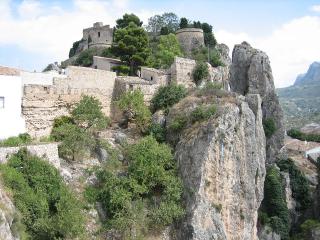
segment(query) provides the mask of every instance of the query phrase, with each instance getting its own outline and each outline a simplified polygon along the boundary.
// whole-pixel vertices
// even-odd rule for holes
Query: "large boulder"
[[[276,161],[276,158],[280,150],[284,144],[284,139],[285,131],[283,123],[283,114],[275,90],[273,77],[269,59],[265,53],[259,50],[253,48],[246,42],[244,42],[235,46],[232,55],[232,63],[230,67],[230,84],[231,90],[243,95],[250,94],[260,94],[262,101],[262,106],[263,120],[268,120],[275,124],[276,130],[271,136],[267,138],[267,162],[272,163]]]
[[[214,239],[225,240],[229,239],[240,240],[257,240],[257,211],[263,198],[263,186],[265,175],[265,138],[262,123],[261,101],[259,95],[248,95],[246,99],[242,96],[235,98],[229,96],[220,102],[217,114],[206,121],[189,126],[181,132],[175,150],[175,156],[177,160],[179,171],[184,184],[184,198],[186,206],[186,216],[182,221],[177,232],[178,239],[191,240],[205,240]],[[169,126],[172,121],[172,116],[179,111],[192,111],[195,105],[199,104],[199,99],[189,98],[190,105],[186,103],[186,99],[174,106],[170,111],[168,117]],[[177,135],[176,133],[168,132],[169,135]]]

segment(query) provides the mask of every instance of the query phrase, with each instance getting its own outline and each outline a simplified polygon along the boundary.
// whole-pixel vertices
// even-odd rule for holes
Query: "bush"
[[[75,62],[76,67],[77,66],[90,67],[93,63],[93,56],[97,55],[96,50],[97,49],[89,49],[82,51],[77,58]]]
[[[100,101],[94,97],[90,96],[83,96],[79,103],[77,103],[75,107],[71,113],[71,115],[74,121],[78,126],[90,131],[94,132],[105,128],[111,123],[110,119],[106,117],[102,111],[102,106]]]
[[[161,143],[165,142],[166,136],[166,131],[165,127],[163,127],[159,124],[157,124],[151,123],[148,130],[148,134],[153,136],[159,143]]]
[[[277,130],[276,125],[273,119],[272,118],[268,118],[264,120],[263,121],[263,126],[265,134],[266,137],[269,138],[274,134],[276,130]]]
[[[24,134],[20,134],[16,137],[10,137],[2,141],[0,141],[0,147],[13,147],[25,145],[31,143],[32,140],[30,135],[26,133],[22,133]]]
[[[215,105],[205,106],[201,105],[201,106],[196,107],[196,109],[191,112],[191,122],[194,123],[200,121],[207,120],[216,113],[216,107]]]
[[[114,71],[118,74],[116,75],[124,76],[128,76],[130,71],[130,68],[128,66],[124,65],[119,65],[121,66],[113,66],[112,69]]]
[[[297,129],[290,129],[287,133],[287,135],[293,138],[295,138],[303,141],[307,141],[320,142],[320,135],[316,134],[307,134],[302,132]]]
[[[59,146],[59,156],[68,160],[73,160],[71,161],[82,159],[86,155],[90,155],[90,152],[94,149],[95,145],[95,139],[88,133],[83,129],[73,124],[64,124],[54,130],[53,135],[56,139],[62,140],[62,142]]]
[[[83,39],[75,42],[74,42],[72,47],[69,52],[69,58],[73,57],[76,53],[76,51],[78,48],[81,42],[85,41]]]
[[[133,233],[143,236],[150,229],[158,229],[170,224],[181,217],[184,211],[181,206],[182,182],[177,176],[175,162],[172,155],[171,150],[167,145],[158,143],[151,135],[142,139],[137,143],[129,146],[126,150],[126,158],[128,161],[128,172],[120,175],[115,172],[100,170],[97,173],[99,183],[95,190],[90,190],[90,196],[94,198],[93,201],[100,201],[108,214],[107,226],[118,230],[122,232],[123,236],[131,239]]]
[[[160,109],[164,109],[165,110],[172,106],[183,98],[186,97],[187,93],[187,89],[182,85],[167,85],[169,86],[164,86],[159,88],[156,93],[151,100],[151,102],[152,108],[154,112]]]
[[[208,61],[213,67],[224,66],[223,62],[221,60],[221,56],[220,52],[216,49],[214,48],[210,48],[208,51],[208,48],[204,47],[200,48],[196,48],[192,50],[192,59],[193,59],[199,62],[206,62]],[[208,55],[209,57],[209,62],[208,59]]]
[[[282,183],[280,173],[276,167],[272,166],[267,169],[267,172],[264,187],[264,194],[263,207],[264,211],[269,217],[268,221],[271,226],[275,232],[281,235],[281,239],[289,239],[289,232],[290,228],[289,223],[289,213],[286,202],[282,187]]]
[[[289,158],[290,159],[284,159],[277,162],[277,164],[281,171],[284,171],[289,172],[290,178],[290,183],[292,190],[292,194],[293,198],[297,201],[297,205],[296,207],[299,211],[308,209],[310,206],[312,202],[311,194],[308,181],[304,175],[295,165],[293,161]]]
[[[170,131],[171,130],[177,132],[179,132],[185,128],[188,122],[186,117],[184,116],[177,116],[171,123],[168,127]]]
[[[198,62],[194,69],[192,75],[193,73],[193,78],[196,84],[200,84],[202,80],[204,80],[208,78],[209,76],[209,72],[207,63],[203,62]]]
[[[124,93],[117,102],[117,104],[122,111],[126,114],[132,117],[132,119],[129,118],[128,121],[134,121],[137,125],[138,128],[143,132],[147,129],[150,123],[151,119],[151,113],[147,106],[146,105],[145,106],[143,93],[139,90],[135,90],[133,91]]]
[[[32,239],[39,240],[46,239],[50,240],[59,239],[68,239],[80,237],[83,233],[84,225],[84,220],[81,214],[80,203],[72,194],[64,183],[58,171],[52,166],[44,160],[29,154],[26,149],[22,149],[16,154],[11,157],[6,165],[1,165],[0,170],[5,186],[11,190],[15,206],[21,214],[21,220],[24,226],[15,225],[19,232],[24,229],[29,236],[25,239]]]

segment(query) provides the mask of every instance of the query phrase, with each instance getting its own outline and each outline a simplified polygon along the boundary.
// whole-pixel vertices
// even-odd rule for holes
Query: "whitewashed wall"
[[[39,72],[21,72],[22,84],[24,85],[33,84],[48,85],[52,85],[53,83],[53,78],[56,77],[67,77],[63,75],[59,75],[59,73],[53,71],[51,72],[47,72],[43,73]]]
[[[25,123],[22,117],[21,112],[22,86],[22,80],[20,76],[10,76],[0,75],[0,97],[4,97],[4,108],[0,108],[0,140],[11,136],[15,136],[19,134],[25,132]]]

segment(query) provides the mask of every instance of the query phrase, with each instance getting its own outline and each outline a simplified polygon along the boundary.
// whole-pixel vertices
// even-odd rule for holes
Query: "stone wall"
[[[27,149],[30,153],[42,158],[45,158],[47,161],[58,169],[60,168],[60,162],[58,154],[58,143],[47,143],[49,144],[32,145],[26,146]],[[4,147],[0,148],[0,163],[6,163],[10,156],[13,154],[17,153],[21,147]]]
[[[104,70],[109,71],[113,71],[112,69],[113,67],[122,65],[122,64],[121,60],[111,58],[107,58],[98,56],[94,56],[93,58],[93,62],[92,67],[96,69]]]
[[[189,56],[191,53],[192,49],[204,46],[204,34],[202,29],[196,28],[183,28],[185,29],[180,29],[176,32],[176,36],[184,52]]]
[[[193,81],[192,76],[193,70],[196,65],[196,61],[191,59],[183,58],[179,57],[175,57],[174,61],[171,67],[171,82],[175,83],[176,84],[181,84],[187,87],[195,87],[195,83]]]
[[[68,115],[71,107],[76,103],[80,101],[83,95],[95,96],[102,104],[102,110],[106,115],[110,115],[113,92],[116,75],[114,72],[78,67],[69,67],[67,70],[67,78],[55,78],[53,81],[53,85],[25,85],[23,91],[22,110],[26,123],[26,128],[28,133],[35,138],[39,138],[50,134],[53,122],[55,118],[64,115]]]

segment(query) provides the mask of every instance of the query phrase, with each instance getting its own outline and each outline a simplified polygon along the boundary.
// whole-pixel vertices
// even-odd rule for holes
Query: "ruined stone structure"
[[[88,43],[88,48],[95,47],[110,47],[112,43],[113,37],[113,28],[110,28],[110,25],[105,25],[104,26],[102,22],[98,22],[94,23],[93,27],[89,28],[83,30],[83,40],[84,40]]]
[[[25,85],[23,91],[22,110],[26,123],[27,132],[34,137],[38,138],[49,135],[51,130],[54,118],[64,115],[68,115],[70,108],[81,99],[82,95],[88,95],[93,96],[100,100],[103,108],[102,110],[106,115],[110,115],[110,111],[116,74],[112,72],[79,67],[69,67],[66,72],[67,76],[54,78],[53,85]]]
[[[204,34],[202,29],[196,28],[184,28],[176,31],[176,36],[180,44],[180,45],[187,56],[191,55],[192,50],[199,47],[204,46]]]
[[[93,59],[93,61],[92,68],[97,69],[109,71],[114,71],[113,68],[114,67],[122,65],[122,61],[117,59],[111,58],[107,58],[98,56],[94,56]]]

